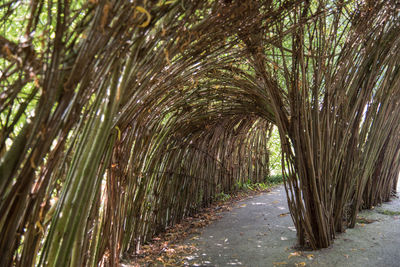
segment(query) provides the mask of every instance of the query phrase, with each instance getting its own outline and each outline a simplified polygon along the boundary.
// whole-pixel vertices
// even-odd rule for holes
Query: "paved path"
[[[185,244],[195,245],[198,249],[197,253],[186,257],[186,266],[247,266],[251,267],[264,266],[342,266],[363,267],[368,266],[381,267],[400,266],[400,216],[386,215],[381,213],[386,210],[400,211],[400,199],[395,199],[371,211],[364,211],[359,215],[365,218],[378,220],[370,224],[359,224],[353,229],[349,229],[344,233],[337,236],[333,245],[329,248],[316,251],[299,251],[293,248],[296,243],[296,232],[287,207],[284,188],[280,186],[269,192],[237,203],[231,212],[224,212],[221,219],[204,228],[201,234],[193,236],[186,240]]]

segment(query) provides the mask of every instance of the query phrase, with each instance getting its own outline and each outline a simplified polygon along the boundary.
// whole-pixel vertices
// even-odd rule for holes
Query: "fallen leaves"
[[[309,254],[305,257],[307,257],[307,259],[312,260],[314,259],[314,255],[313,254]]]
[[[287,265],[288,263],[284,261],[282,262],[273,262],[271,263],[275,266],[283,265]]]
[[[293,257],[301,256],[300,252],[292,252],[294,253],[290,253],[288,257],[289,260],[292,256]]]
[[[359,216],[358,215],[356,220],[358,224],[359,223],[362,226],[366,225],[364,224],[368,224],[378,221],[375,219],[370,219],[363,217]]]
[[[307,254],[301,251],[294,251],[296,252],[292,252],[288,255],[288,259],[291,259],[292,257],[304,257],[308,259],[309,260],[313,260],[315,256],[312,254]],[[295,263],[295,261],[294,266],[298,267],[302,267],[307,266],[307,263],[304,261]],[[273,266],[288,265],[288,262],[284,261],[280,262],[272,262]],[[302,260],[301,258],[299,259]],[[290,263],[292,264],[294,263]],[[292,266],[294,265],[290,265]]]
[[[288,212],[280,214],[279,213],[279,217],[284,217],[288,215],[290,213]]]
[[[192,234],[198,233],[200,228],[202,228],[221,217],[219,213],[226,211],[231,211],[233,206],[239,201],[256,194],[260,191],[245,191],[232,196],[228,201],[215,203],[210,207],[202,209],[196,214],[191,217],[185,218],[181,223],[169,228],[165,232],[153,237],[150,243],[141,246],[140,250],[137,253],[131,260],[133,260],[132,264],[138,264],[142,266],[150,264],[161,264],[165,266],[182,266],[184,265],[183,261],[187,255],[193,254],[197,250],[195,246],[179,245],[177,244]],[[189,239],[194,241],[199,239],[199,235],[195,235]],[[246,207],[246,204],[241,204],[240,207]],[[244,235],[244,233],[240,231],[239,235]],[[228,243],[228,239],[225,239],[224,243]]]
[[[178,245],[174,244],[170,245],[167,245],[160,250],[161,251],[155,250],[152,251],[148,249],[145,251],[149,254],[136,259],[135,264],[140,264],[137,266],[142,266],[150,264],[154,264],[157,265],[161,263],[164,266],[182,266],[184,258],[183,256],[189,254],[193,254],[197,249],[192,245]]]
[[[288,259],[292,258],[293,257],[301,257],[299,256],[307,258],[309,260],[314,260],[315,256],[312,254],[307,254],[301,251],[297,251],[293,252],[288,255]],[[306,266],[304,265],[297,265],[300,266]],[[301,264],[300,262],[299,264]]]

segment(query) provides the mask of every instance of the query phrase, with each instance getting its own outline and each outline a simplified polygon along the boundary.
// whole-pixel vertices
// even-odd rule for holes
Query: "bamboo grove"
[[[264,181],[269,174],[269,155],[268,140],[274,124],[279,129],[282,151],[282,168],[291,216],[296,227],[299,244],[316,249],[330,246],[337,233],[354,226],[358,211],[388,201],[395,191],[400,170],[400,33],[400,4],[396,0],[384,1],[307,0],[301,1],[253,1],[137,0],[41,1],[3,0],[0,5],[0,124],[0,266],[114,266],[135,254],[152,236],[211,203],[218,193],[234,191],[236,184],[245,181]]]

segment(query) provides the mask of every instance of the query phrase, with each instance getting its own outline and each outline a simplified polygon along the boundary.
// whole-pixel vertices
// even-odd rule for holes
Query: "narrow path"
[[[360,223],[353,229],[349,229],[343,234],[338,235],[333,245],[329,248],[316,251],[299,251],[293,248],[296,244],[296,232],[287,207],[284,187],[280,186],[272,191],[237,203],[231,212],[224,212],[222,218],[205,228],[200,235],[195,235],[186,240],[184,244],[197,246],[198,250],[195,254],[186,256],[186,266],[247,266],[251,267],[264,266],[350,266],[354,267],[377,266],[400,266],[400,215],[400,202],[398,198],[373,210],[362,212],[359,216],[363,218],[377,220],[369,224]]]

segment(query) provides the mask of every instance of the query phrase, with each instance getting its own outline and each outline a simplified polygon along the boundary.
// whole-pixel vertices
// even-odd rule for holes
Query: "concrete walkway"
[[[269,192],[237,203],[231,211],[222,213],[222,218],[203,229],[202,233],[191,237],[185,241],[185,245],[195,245],[198,249],[197,253],[186,256],[186,266],[309,266],[348,266],[357,267],[373,266],[380,267],[400,266],[400,216],[387,211],[400,212],[400,201],[397,197],[392,201],[372,210],[363,212],[358,215],[366,219],[378,220],[369,224],[357,224],[354,229],[348,229],[345,233],[338,235],[331,247],[317,251],[300,251],[293,248],[296,244],[296,232],[286,202],[286,196],[284,188],[280,186]]]

